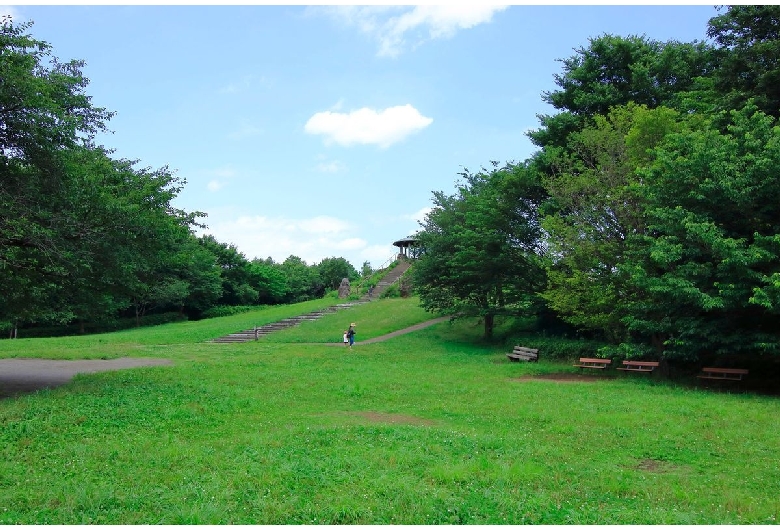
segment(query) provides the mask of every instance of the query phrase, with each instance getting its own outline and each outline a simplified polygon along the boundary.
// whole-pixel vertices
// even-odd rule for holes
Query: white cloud
[[[502,11],[508,6],[496,6],[473,3],[454,3],[443,5],[423,5],[398,7],[380,6],[359,7],[353,6],[339,6],[326,11],[333,17],[349,25],[355,26],[378,41],[379,47],[377,54],[381,56],[396,57],[408,46],[407,41],[411,39],[415,41],[413,47],[429,40],[452,37],[459,30],[468,29],[480,24],[489,23],[495,13]]]
[[[349,251],[356,250],[360,250],[367,246],[365,240],[358,238],[349,238],[341,241],[336,245],[339,250]]]
[[[347,231],[351,226],[346,222],[329,216],[320,216],[309,219],[299,220],[294,223],[303,232],[315,234],[324,234],[322,233],[336,234]]]
[[[11,17],[14,22],[19,22],[20,17],[18,12],[15,7],[11,6],[4,5],[0,5],[0,18],[7,16]]]
[[[296,255],[311,265],[319,262],[328,257],[343,257],[349,261],[358,269],[367,258],[378,265],[392,254],[392,248],[380,247],[368,247],[366,240],[355,235],[356,228],[346,221],[328,216],[320,216],[304,219],[257,216],[242,216],[234,219],[227,216],[216,220],[214,215],[210,215],[209,227],[201,232],[211,234],[219,241],[234,244],[248,259],[272,257],[276,262],[281,262],[291,255]]]
[[[327,111],[314,114],[305,125],[305,131],[310,134],[324,135],[328,143],[333,142],[346,146],[357,144],[374,144],[384,148],[402,140],[411,134],[425,128],[432,123],[433,119],[424,116],[410,104],[392,107],[380,111],[364,108],[348,113],[342,113]]]
[[[414,221],[419,223],[424,221],[425,217],[432,209],[432,207],[424,207],[414,213],[402,216],[402,218]]]
[[[218,191],[223,188],[224,188],[228,180],[235,176],[236,171],[229,167],[221,167],[208,172],[210,176],[217,177],[211,179],[206,186],[209,191],[214,192]]]
[[[409,33],[416,33],[415,37],[418,45],[427,39],[421,35],[427,30],[428,39],[451,38],[459,29],[467,29],[483,23],[490,22],[494,13],[503,10],[507,6],[495,6],[463,3],[465,4],[431,5],[417,6],[397,17],[390,18],[377,36],[380,44],[378,55],[383,56],[396,57],[405,47]]]
[[[391,245],[374,245],[363,248],[358,254],[360,262],[352,264],[359,270],[364,261],[370,261],[372,268],[377,269],[387,266],[398,253],[398,248]]]

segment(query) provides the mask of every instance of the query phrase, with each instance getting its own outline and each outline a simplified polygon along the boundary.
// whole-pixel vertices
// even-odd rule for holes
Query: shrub
[[[324,296],[321,298],[326,299],[333,299],[338,300],[339,298],[338,290],[331,290],[326,292]]]
[[[84,334],[94,334],[118,331],[137,327],[136,320],[133,316],[129,318],[121,318],[94,323],[87,323],[81,324],[77,323],[59,326],[37,326],[18,329],[18,338],[34,338],[53,337],[72,336]],[[167,312],[165,313],[144,315],[140,321],[140,327],[152,326],[175,322],[188,320],[187,316],[176,312]]]
[[[648,345],[622,343],[619,345],[605,345],[599,348],[599,357],[610,358],[616,361],[621,361],[627,359],[651,359],[656,357],[657,353],[655,349]]]
[[[142,317],[140,321],[140,326],[152,326],[188,320],[187,316],[183,315],[178,312],[165,312],[167,313],[153,314],[149,314]],[[136,326],[135,319],[129,319],[133,324],[126,326],[121,329],[128,329]]]
[[[226,316],[230,316],[257,310],[262,308],[264,306],[234,306],[225,305],[221,306],[217,306],[210,308],[203,312],[201,318],[205,319]]]
[[[510,342],[512,346],[517,345],[521,345],[526,347],[539,349],[540,358],[561,360],[570,359],[577,359],[581,357],[600,357],[599,353],[605,344],[589,340],[577,339],[570,339],[559,337],[548,337],[536,335],[531,335],[520,338],[513,338]]]
[[[401,295],[400,290],[398,284],[393,284],[388,287],[381,293],[380,298],[399,298]]]

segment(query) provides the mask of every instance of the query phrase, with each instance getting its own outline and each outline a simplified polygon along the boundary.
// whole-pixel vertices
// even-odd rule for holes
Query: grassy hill
[[[567,363],[509,364],[504,348],[479,343],[481,327],[473,322],[443,323],[377,344],[359,342],[432,318],[407,298],[372,302],[245,344],[210,344],[210,338],[316,309],[314,302],[199,322],[189,322],[88,337],[0,341],[0,357],[109,358],[129,355],[173,359],[173,365],[77,376],[69,386],[0,401],[0,524],[576,524],[776,524],[780,507],[780,441],[776,427],[780,404],[775,397],[711,392],[633,376],[584,378],[579,382],[561,382],[531,376],[576,370]],[[358,342],[352,351],[334,345],[349,322],[357,322]]]

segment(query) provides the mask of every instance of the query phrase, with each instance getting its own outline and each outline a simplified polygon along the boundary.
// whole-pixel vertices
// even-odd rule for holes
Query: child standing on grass
[[[346,331],[344,331],[343,336],[343,343],[347,346],[349,345],[348,332]]]

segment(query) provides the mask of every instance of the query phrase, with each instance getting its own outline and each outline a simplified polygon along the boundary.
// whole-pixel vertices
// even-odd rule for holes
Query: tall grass
[[[472,322],[444,323],[376,344],[360,344],[360,339],[409,324],[398,312],[406,301],[386,300],[349,309],[317,322],[254,342],[232,345],[205,344],[204,337],[234,331],[260,322],[231,321],[165,325],[150,334],[123,332],[99,337],[0,342],[0,356],[96,358],[125,354],[172,358],[174,365],[77,376],[68,386],[0,401],[0,524],[676,524],[776,524],[780,507],[780,442],[775,424],[780,408],[776,399],[746,394],[713,393],[630,376],[563,383],[528,376],[575,370],[566,363],[509,364],[502,348],[473,341],[482,329]],[[358,343],[352,351],[316,342],[329,342],[350,321],[358,323]],[[431,317],[420,313],[412,321]]]

